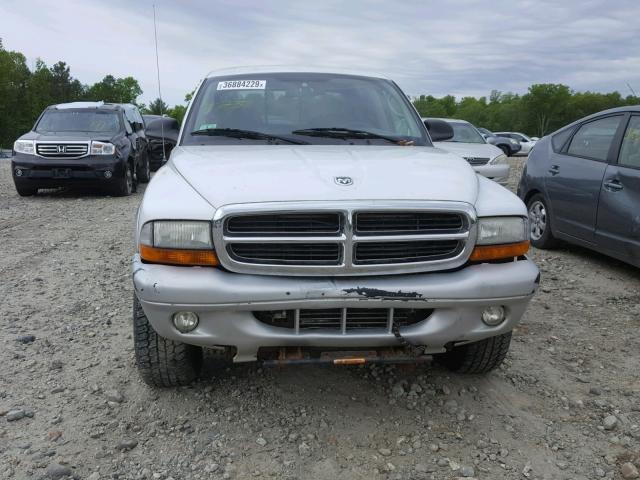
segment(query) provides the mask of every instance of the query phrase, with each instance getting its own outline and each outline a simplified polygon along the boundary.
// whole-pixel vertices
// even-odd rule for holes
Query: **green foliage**
[[[101,101],[115,103],[135,103],[137,97],[141,95],[142,91],[136,79],[132,77],[116,78],[111,75],[107,75],[102,80],[87,88],[86,92],[84,96],[87,100],[94,101]]]
[[[168,106],[161,98],[157,98],[150,103],[148,107],[146,107],[146,114],[161,115],[166,114],[168,110]]]
[[[494,131],[520,131],[541,137],[587,115],[611,108],[627,105],[640,105],[640,97],[636,96],[623,97],[619,92],[606,93],[586,92],[574,92],[568,86],[559,84],[534,84],[529,88],[527,93],[521,96],[513,93],[505,93],[495,90],[491,92],[488,100],[484,97],[464,97],[458,101],[450,95],[440,98],[422,95],[412,102],[422,117],[444,117],[464,119],[479,127],[484,127]]]

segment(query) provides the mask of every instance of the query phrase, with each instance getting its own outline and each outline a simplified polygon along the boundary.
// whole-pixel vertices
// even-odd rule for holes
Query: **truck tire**
[[[38,189],[37,187],[21,185],[16,183],[15,185],[18,195],[22,197],[31,196],[35,195],[37,193]]]
[[[496,368],[503,362],[509,349],[512,334],[511,330],[510,332],[475,342],[455,347],[452,350],[442,354],[438,354],[434,356],[434,360],[448,369],[457,373],[478,374],[484,374]]]
[[[553,236],[551,226],[552,220],[550,211],[543,195],[536,193],[527,201],[527,209],[531,228],[530,239],[532,245],[537,248],[544,249],[554,248],[558,242]]]
[[[112,191],[113,195],[118,196],[130,196],[135,190],[135,183],[133,172],[130,163],[127,163],[125,167],[125,171],[123,176],[115,180]]]
[[[158,335],[149,322],[136,296],[134,294],[133,313],[134,345],[137,368],[142,378],[148,385],[156,387],[172,387],[188,385],[197,378],[202,364],[203,355],[202,348],[167,339]]]

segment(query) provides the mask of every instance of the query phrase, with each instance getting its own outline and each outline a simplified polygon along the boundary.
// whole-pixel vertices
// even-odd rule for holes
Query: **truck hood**
[[[490,144],[451,142],[434,142],[434,145],[439,148],[447,151],[462,157],[488,158],[492,160],[503,153],[499,148]]]
[[[204,198],[214,207],[238,203],[294,201],[351,200],[425,200],[460,201],[474,204],[478,194],[478,179],[473,169],[461,158],[433,147],[310,145],[272,145],[220,146],[181,146],[173,150],[169,164]],[[336,177],[351,177],[353,184],[346,186],[337,184]]]

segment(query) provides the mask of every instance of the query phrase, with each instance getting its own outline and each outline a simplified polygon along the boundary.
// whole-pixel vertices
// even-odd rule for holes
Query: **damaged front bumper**
[[[398,346],[399,342],[392,332],[383,328],[360,329],[352,331],[317,329],[306,331],[270,325],[259,321],[254,312],[280,310],[346,308],[430,309],[431,313],[423,321],[400,328],[401,335],[413,344],[426,346],[426,353],[444,352],[448,345],[479,340],[510,331],[520,320],[539,283],[539,272],[534,263],[526,259],[507,263],[473,265],[451,272],[363,277],[289,277],[237,274],[213,268],[179,267],[144,264],[136,254],[133,264],[133,279],[136,293],[151,324],[158,334],[166,338],[201,346],[230,346],[236,349],[235,362],[256,360],[260,347],[382,348]],[[200,320],[196,329],[188,333],[181,333],[173,326],[172,315],[180,310],[196,312]],[[491,327],[481,321],[482,312],[489,306],[503,306],[507,317],[499,326]]]

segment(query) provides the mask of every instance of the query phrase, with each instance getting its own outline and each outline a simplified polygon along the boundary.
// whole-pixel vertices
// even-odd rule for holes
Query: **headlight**
[[[141,258],[147,262],[178,265],[218,266],[218,260],[213,248],[211,233],[211,224],[207,221],[163,221],[147,222],[142,228],[139,237]]]
[[[493,165],[498,164],[506,164],[508,163],[507,156],[504,154],[500,154],[492,160],[489,163]]]
[[[478,233],[476,246],[470,256],[470,260],[475,262],[492,261],[502,261],[516,258],[526,253],[529,248],[528,219],[521,217],[485,217],[478,220]]]
[[[35,153],[35,142],[32,140],[18,140],[14,142],[13,150],[17,153],[32,155],[36,154]]]
[[[115,152],[115,146],[112,144],[107,142],[93,141],[91,143],[91,155],[113,155]]]
[[[478,222],[478,230],[477,245],[486,245],[505,244],[522,242],[528,240],[528,219],[521,217],[489,217],[487,218],[480,218]]]

